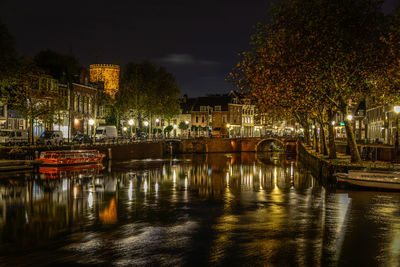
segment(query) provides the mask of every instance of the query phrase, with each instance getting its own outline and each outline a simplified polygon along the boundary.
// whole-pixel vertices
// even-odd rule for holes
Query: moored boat
[[[338,182],[342,182],[358,186],[383,189],[400,190],[400,171],[390,171],[368,170],[349,170],[349,173],[337,173],[333,176],[336,176]]]
[[[63,151],[47,151],[41,153],[40,158],[36,159],[41,162],[41,166],[62,166],[83,165],[101,163],[106,154],[101,153],[97,150],[65,150]]]

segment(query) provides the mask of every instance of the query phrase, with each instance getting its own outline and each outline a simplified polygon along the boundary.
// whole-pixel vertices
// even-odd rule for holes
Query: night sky
[[[187,94],[191,97],[215,93],[223,93],[235,88],[229,83],[224,81],[231,69],[239,60],[237,53],[247,49],[253,26],[258,22],[268,22],[267,10],[271,3],[278,0],[226,0],[178,1],[174,0],[110,1],[78,1],[30,0],[24,1],[0,0],[0,18],[7,26],[16,39],[20,55],[34,56],[37,52],[48,48],[63,53],[71,52],[87,67],[93,63],[110,63],[123,65],[131,61],[137,62],[149,60],[165,67],[175,75],[180,86],[182,94]],[[385,0],[385,11],[390,12],[399,0]]]

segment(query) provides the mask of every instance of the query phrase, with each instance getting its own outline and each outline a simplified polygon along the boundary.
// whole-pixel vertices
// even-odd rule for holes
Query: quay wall
[[[14,148],[6,147],[0,148],[0,159],[30,160],[35,158],[35,151],[42,152],[42,151],[61,150],[65,150],[94,149],[98,150],[106,155],[107,159],[110,159],[110,150],[111,152],[111,156],[113,160],[139,159],[150,158],[162,158],[167,153],[169,153],[169,147],[166,142],[140,142],[119,144],[79,145],[65,145],[61,147],[53,146],[39,146]]]
[[[323,179],[334,180],[333,174],[338,172],[343,173],[347,173],[349,169],[363,169],[363,166],[336,164],[332,163],[326,160],[320,158],[312,154],[308,151],[303,143],[299,142],[298,145],[298,153],[297,157],[302,166],[303,166],[310,170],[313,175],[317,177],[322,177]]]
[[[0,147],[0,159],[30,160],[35,158],[35,152],[49,151],[54,150],[89,149],[96,149],[107,155],[108,159],[110,155],[110,149],[112,159],[117,160],[133,159],[154,158],[161,158],[170,154],[189,153],[224,153],[247,152],[256,152],[259,143],[269,139],[257,138],[200,138],[198,139],[174,140],[140,141],[142,142],[105,144],[83,145],[65,145],[61,147],[57,146],[37,146],[15,147]],[[296,153],[297,149],[296,141],[292,140],[284,144],[285,152]]]

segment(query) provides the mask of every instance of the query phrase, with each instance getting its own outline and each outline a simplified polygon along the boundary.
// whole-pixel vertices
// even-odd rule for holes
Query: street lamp
[[[149,122],[148,121],[144,121],[144,125],[147,127],[149,124]]]
[[[352,115],[348,115],[347,118],[350,122],[351,121],[353,117]]]
[[[230,138],[230,128],[231,126],[228,122],[226,126],[228,130],[228,138]]]
[[[130,126],[130,138],[132,138],[132,127],[134,123],[133,119],[130,119],[128,122],[128,123]]]
[[[395,148],[396,156],[397,158],[397,153],[399,145],[399,132],[398,117],[399,117],[398,115],[400,112],[400,106],[394,106],[394,111],[396,114],[396,133]]]

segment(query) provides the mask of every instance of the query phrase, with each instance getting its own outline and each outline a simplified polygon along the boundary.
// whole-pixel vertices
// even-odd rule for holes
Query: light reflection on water
[[[400,261],[400,194],[393,192],[381,192],[326,189],[293,159],[285,155],[244,153],[240,154],[217,154],[190,156],[177,160],[135,161],[113,164],[111,168],[82,170],[72,173],[56,174],[49,172],[44,175],[31,174],[21,177],[3,177],[0,182],[0,265],[66,264],[167,265],[331,265],[339,264],[352,265],[397,265]]]

